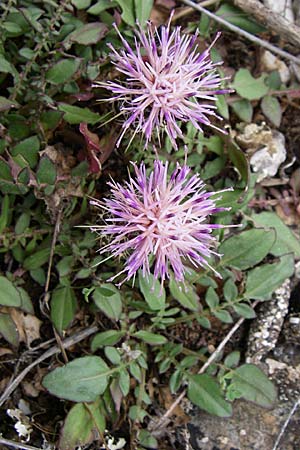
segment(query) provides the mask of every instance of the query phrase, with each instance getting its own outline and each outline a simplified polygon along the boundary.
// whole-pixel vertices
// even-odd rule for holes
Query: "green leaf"
[[[36,175],[37,176],[37,180],[39,184],[54,185],[56,180],[56,168],[53,162],[46,156],[42,156],[39,163]]]
[[[9,218],[10,212],[10,203],[9,196],[7,195],[5,195],[2,201],[1,209],[0,224],[0,232],[1,234],[8,225]]]
[[[130,390],[130,376],[127,370],[125,369],[121,371],[120,370],[118,380],[119,386],[124,397],[127,396]]]
[[[239,363],[241,355],[239,351],[234,351],[227,355],[224,361],[224,363],[227,367],[231,368],[236,367]]]
[[[228,22],[237,26],[247,31],[252,34],[256,34],[262,32],[266,28],[259,24],[255,21],[250,18],[251,16],[240,9],[230,4],[226,3],[221,5],[221,7],[217,10],[216,15],[223,18]]]
[[[238,117],[240,119],[245,122],[250,123],[251,123],[253,114],[253,109],[252,105],[249,100],[245,99],[241,99],[233,102],[230,105],[235,113]]]
[[[275,127],[279,127],[281,123],[282,115],[281,105],[277,99],[277,98],[268,95],[264,97],[263,98],[261,102],[261,108],[263,113],[270,121]]]
[[[0,333],[7,342],[8,342],[15,347],[18,347],[19,343],[19,337],[16,325],[10,315],[5,313],[0,313]]]
[[[120,365],[121,363],[121,358],[120,354],[116,348],[110,346],[106,346],[104,349],[104,352],[107,359],[114,365]]]
[[[257,226],[262,226],[267,229],[274,228],[276,232],[276,240],[270,252],[271,253],[276,256],[280,256],[288,252],[293,252],[296,258],[300,258],[300,243],[296,236],[290,228],[284,224],[284,222],[280,219],[276,213],[272,212],[264,212],[257,214],[253,214],[251,217],[254,222]]]
[[[109,0],[100,0],[95,4],[90,7],[87,11],[90,14],[95,15],[99,15],[104,11],[107,9],[115,7],[118,4],[117,1]]]
[[[228,279],[225,283],[223,289],[223,293],[226,300],[226,301],[230,302],[236,299],[238,295],[238,290],[236,285],[232,279]]]
[[[135,10],[135,0],[116,0],[118,4],[121,8],[122,10],[122,14],[121,16],[124,21],[125,22],[129,25],[135,27],[136,23]]]
[[[65,83],[67,81],[75,74],[78,69],[80,65],[81,60],[78,58],[74,58],[72,59],[62,59],[51,67],[46,73],[45,76],[46,80],[51,83],[56,85]]]
[[[20,105],[15,101],[13,101],[1,96],[0,97],[0,112],[9,110],[9,109],[18,107]]]
[[[243,152],[237,144],[229,138],[227,140],[225,137],[225,141],[227,144],[227,150],[229,158],[236,168],[245,184],[245,188],[247,187],[249,183],[250,173],[249,164],[244,152]]]
[[[20,307],[21,305],[21,297],[20,293],[10,280],[3,276],[0,276],[0,305],[4,306],[13,307]]]
[[[222,322],[227,323],[232,323],[233,321],[232,317],[231,316],[228,311],[224,310],[219,310],[221,311],[213,311],[213,315]]]
[[[169,283],[169,288],[172,295],[182,306],[193,311],[199,310],[199,298],[192,285],[184,285],[183,283],[177,282],[172,276]]]
[[[138,432],[138,436],[139,444],[146,448],[155,449],[159,448],[158,447],[158,443],[155,437],[151,435],[151,434],[148,430],[144,429],[142,429]]]
[[[24,259],[23,266],[25,270],[34,270],[39,268],[47,262],[48,262],[50,254],[50,248],[48,247],[34,253]]]
[[[112,284],[107,283],[100,287],[96,287],[92,295],[94,301],[97,307],[108,317],[113,320],[119,320],[122,312],[122,302],[120,293],[118,289]]]
[[[91,111],[87,108],[83,108],[63,103],[61,103],[57,106],[59,110],[65,113],[64,116],[65,121],[71,124],[78,124],[82,122],[89,124],[94,124],[100,121],[102,117],[98,114]]]
[[[94,352],[98,349],[108,345],[112,346],[118,343],[120,340],[125,334],[126,333],[122,331],[112,330],[108,330],[103,332],[102,332],[95,335],[91,343],[91,351]]]
[[[269,89],[264,82],[265,76],[263,75],[259,78],[254,78],[251,74],[248,69],[239,69],[235,75],[234,82],[233,80],[232,86],[240,96],[246,99],[251,100],[259,99],[263,97],[267,94]]]
[[[17,289],[20,295],[21,299],[21,303],[20,308],[24,311],[30,314],[34,315],[34,310],[32,302],[28,294],[23,288],[19,287]]]
[[[206,302],[210,309],[215,309],[219,304],[219,298],[217,294],[213,288],[211,287],[209,287],[206,292],[205,299]]]
[[[85,446],[93,441],[95,433],[97,433],[97,427],[89,410],[89,409],[93,407],[97,402],[93,404],[85,405],[83,403],[79,403],[73,406],[69,412],[65,420],[62,430],[59,445],[60,450],[73,450],[80,446]],[[100,411],[98,406],[98,410]]]
[[[50,393],[60,398],[77,402],[88,402],[95,401],[99,395],[103,394],[107,386],[110,373],[109,368],[102,358],[95,356],[87,356],[78,358],[67,364],[54,370],[44,377],[42,384]]]
[[[150,15],[153,5],[153,0],[134,0],[135,8],[135,15],[138,22],[143,27],[145,26],[146,22],[150,17]]]
[[[249,299],[268,300],[271,298],[272,294],[287,278],[291,277],[294,272],[294,260],[293,256],[289,254],[281,257],[279,262],[271,264],[265,264],[254,269],[248,272],[247,277],[244,297]]]
[[[218,113],[224,118],[228,120],[229,118],[229,110],[225,95],[218,95],[215,102],[217,109]]]
[[[133,336],[144,341],[145,342],[152,345],[161,345],[166,343],[167,342],[167,338],[161,335],[146,331],[142,330],[139,331],[133,334]]]
[[[204,316],[200,317],[197,317],[196,319],[199,324],[206,329],[211,329],[211,324],[208,318]]]
[[[245,303],[240,303],[232,306],[235,312],[241,316],[247,319],[252,319],[256,317],[256,314],[253,308],[249,305]]]
[[[265,258],[265,257],[270,251],[276,240],[276,235],[274,230],[267,231],[263,229],[252,229],[244,231],[225,240],[219,247],[219,251],[223,256],[221,259],[222,266],[229,266],[241,270],[245,270],[256,265]]]
[[[19,217],[16,222],[15,228],[15,232],[17,235],[20,234],[24,233],[24,232],[28,227],[30,223],[30,217],[31,217],[29,212],[23,212]]]
[[[59,287],[54,290],[51,296],[51,319],[57,330],[60,333],[67,328],[72,321],[74,317],[76,310],[77,303],[76,301],[76,297],[73,290],[70,286],[66,286],[62,287]]]
[[[188,397],[192,403],[211,414],[221,417],[229,417],[232,413],[232,409],[230,403],[226,402],[223,397],[222,392],[220,387],[213,377],[209,375],[205,374],[198,374],[190,377],[188,387]]]
[[[29,166],[33,169],[36,165],[38,161],[38,156],[40,148],[40,141],[37,135],[28,138],[22,141],[12,148],[11,153],[12,156],[22,155],[24,159],[28,162]]]
[[[155,311],[157,310],[161,310],[165,308],[166,294],[164,289],[156,278],[151,274],[144,277],[141,271],[139,271],[139,277],[138,275],[140,289],[147,303],[151,309]]]
[[[67,40],[70,40],[78,44],[84,45],[86,46],[98,43],[102,39],[103,39],[108,30],[107,26],[103,23],[99,22],[93,22],[84,25],[83,27],[77,29],[69,35],[68,34]]]
[[[242,397],[249,401],[252,401],[263,407],[272,407],[277,398],[276,390],[273,384],[261,370],[257,366],[250,364],[245,364],[240,367],[234,371],[232,379],[232,383],[237,391],[239,391]]]
[[[72,0],[72,3],[77,9],[82,10],[80,9],[85,9],[89,7],[91,3],[91,0]]]

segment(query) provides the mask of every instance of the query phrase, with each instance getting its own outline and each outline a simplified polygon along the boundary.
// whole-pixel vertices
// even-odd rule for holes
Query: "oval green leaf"
[[[234,384],[234,388],[240,393],[242,397],[249,401],[252,401],[263,407],[272,407],[276,401],[277,395],[276,390],[273,384],[261,370],[257,366],[250,364],[245,364],[235,370],[232,379],[232,384]]]
[[[88,402],[95,401],[98,395],[103,394],[107,386],[110,373],[109,368],[102,358],[95,356],[85,356],[77,359],[63,366],[56,369],[44,377],[42,384],[50,393],[60,398],[77,402]]]
[[[100,287],[96,287],[93,292],[92,296],[95,303],[98,308],[108,317],[113,320],[119,320],[120,316],[122,312],[122,302],[120,292],[113,284],[106,283]]]
[[[263,229],[251,229],[229,238],[222,243],[219,248],[219,252],[223,255],[221,259],[221,264],[224,266],[229,266],[241,270],[245,270],[256,265],[263,260],[267,254],[271,251],[276,239],[276,235],[274,230],[267,231]]]
[[[226,402],[223,397],[221,389],[219,385],[214,378],[209,375],[205,374],[198,374],[190,377],[188,387],[188,397],[192,403],[211,414],[221,417],[227,417],[231,416],[232,412],[232,408],[230,403]]]
[[[161,310],[165,308],[166,294],[164,289],[156,278],[151,274],[145,277],[143,275],[141,271],[139,271],[139,283],[140,289],[147,303],[151,309],[155,311],[157,310]]]
[[[20,293],[10,280],[3,276],[0,276],[0,305],[4,306],[13,307],[17,307],[21,306],[21,297]]]
[[[147,343],[153,345],[161,345],[166,343],[167,342],[167,338],[161,335],[146,331],[142,330],[139,331],[133,334],[133,336],[138,338]]]

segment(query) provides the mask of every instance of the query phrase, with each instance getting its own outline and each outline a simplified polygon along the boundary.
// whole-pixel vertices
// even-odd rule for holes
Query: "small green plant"
[[[255,213],[247,206],[255,194],[255,182],[244,153],[230,137],[213,128],[205,134],[184,117],[174,115],[168,137],[163,136],[165,124],[162,120],[162,140],[146,150],[140,137],[125,134],[119,149],[114,151],[123,123],[117,102],[108,105],[109,95],[103,86],[116,78],[108,43],[121,55],[122,43],[112,24],[116,21],[129,46],[135,46],[133,29],[139,21],[141,28],[150,15],[153,1],[66,0],[62,2],[50,1],[10,0],[2,5],[0,59],[0,109],[2,113],[0,135],[0,194],[1,206],[0,229],[0,333],[10,352],[21,352],[24,339],[16,315],[34,317],[42,322],[46,336],[55,336],[60,347],[65,336],[96,326],[92,339],[72,348],[63,364],[54,358],[42,382],[45,398],[63,406],[55,416],[56,423],[47,435],[47,441],[57,441],[59,450],[68,450],[87,445],[94,440],[113,445],[115,428],[124,434],[118,445],[139,449],[160,447],[151,425],[157,420],[157,383],[167,386],[174,399],[183,394],[196,406],[219,417],[231,416],[234,399],[242,398],[270,408],[276,399],[276,390],[263,372],[252,364],[245,364],[243,351],[217,351],[211,360],[211,345],[199,343],[201,335],[210,340],[209,330],[216,330],[216,349],[231,325],[241,318],[255,319],[255,304],[271,299],[274,291],[293,274],[295,258],[300,258],[300,245],[294,235],[273,211]],[[93,208],[112,196],[106,181],[114,179],[116,197],[128,176],[125,167],[130,159],[150,173],[154,164],[182,174],[187,166],[206,183],[205,201],[211,200],[210,222],[204,222],[222,257],[209,253],[204,264],[196,265],[192,246],[178,255],[187,270],[166,272],[161,262],[158,276],[147,270],[138,270],[118,288],[113,283],[115,275],[123,272],[131,252],[130,245],[123,249],[112,248],[110,236],[90,232],[112,223],[113,204],[108,202],[108,211]],[[204,54],[216,89],[221,91],[217,101],[218,111],[230,121],[228,104],[242,120],[252,121],[252,101],[260,100],[263,112],[275,125],[280,123],[275,90],[281,89],[276,73],[255,78],[244,68],[237,70],[232,85],[240,99],[230,103],[225,88],[222,72],[216,72],[208,49]],[[235,9],[223,2],[217,13],[229,15],[232,21],[241,20]],[[202,18],[200,28],[209,37],[209,22]],[[243,18],[243,26],[257,32],[256,24]],[[192,205],[181,214],[182,224],[193,211]],[[178,150],[174,151],[174,135],[178,125]],[[147,123],[149,110],[145,106],[143,120]],[[150,268],[155,257],[148,251]],[[138,231],[136,227],[132,237],[133,247]],[[103,253],[109,247],[116,257]],[[120,242],[115,230],[115,246]],[[98,89],[91,85],[100,80]],[[164,251],[166,261],[171,251]],[[196,103],[189,102],[190,112]],[[140,64],[147,60],[141,54]],[[121,78],[118,89],[125,84]],[[57,434],[58,422],[63,424]],[[240,228],[227,228],[233,224]]]

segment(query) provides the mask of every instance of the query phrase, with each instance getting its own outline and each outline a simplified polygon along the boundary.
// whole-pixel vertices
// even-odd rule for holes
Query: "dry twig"
[[[33,447],[29,445],[22,443],[2,438],[1,433],[0,436],[0,444],[4,444],[10,447],[11,447],[23,450],[42,450],[36,447]]]
[[[273,53],[278,55],[285,59],[292,61],[298,65],[300,65],[300,58],[293,55],[275,46],[264,40],[259,38],[248,32],[242,29],[237,26],[230,23],[224,19],[218,16],[190,0],[182,0],[182,3],[192,7],[196,10],[205,14],[213,20],[219,23],[227,28],[232,31],[248,39],[258,45],[269,50]]]
[[[282,427],[274,445],[272,449],[273,450],[277,450],[280,443],[282,437],[292,417],[296,411],[300,404],[300,397],[295,403],[292,408],[285,422]]]
[[[238,329],[242,324],[246,318],[241,317],[232,328],[219,345],[216,349],[207,360],[203,366],[202,366],[198,372],[198,374],[204,373],[207,368],[214,362],[233,335]],[[176,407],[183,399],[186,395],[186,390],[184,390],[176,399],[171,405],[165,413],[159,420],[156,424],[154,424],[151,431],[155,431],[157,432],[167,425],[168,418],[172,413]],[[255,301],[252,306],[255,307],[260,301]]]
[[[261,23],[276,34],[281,36],[284,40],[296,46],[300,49],[300,28],[292,23],[284,17],[279,14],[274,13],[273,11],[266,7],[260,2],[257,0],[234,0],[234,4],[240,8],[247,13],[253,16],[257,21]]]
[[[10,395],[17,387],[22,381],[29,372],[36,366],[45,360],[54,355],[61,352],[60,346],[54,346],[48,350],[32,363],[23,370],[6,388],[0,399],[0,408],[7,399],[8,399]],[[93,334],[95,334],[98,330],[98,326],[91,326],[91,327],[77,333],[61,342],[64,349],[68,348],[81,341]]]

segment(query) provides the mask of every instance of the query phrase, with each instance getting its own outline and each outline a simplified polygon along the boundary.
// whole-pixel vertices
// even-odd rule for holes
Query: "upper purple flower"
[[[217,208],[215,203],[216,199],[211,199],[215,192],[205,192],[205,186],[198,175],[188,176],[190,169],[186,166],[175,168],[168,181],[168,164],[157,160],[154,164],[154,169],[147,177],[144,163],[139,166],[133,164],[135,171],[136,177],[131,179],[123,186],[113,181],[109,183],[112,195],[110,199],[104,199],[105,207],[111,215],[104,227],[93,226],[91,231],[97,231],[100,227],[102,234],[112,235],[112,241],[99,252],[110,252],[110,257],[122,255],[127,258],[124,269],[115,276],[126,273],[124,281],[128,280],[135,276],[136,272],[141,268],[144,276],[149,275],[152,264],[154,277],[163,283],[165,279],[170,277],[170,267],[177,281],[183,281],[187,262],[196,267],[203,267],[207,266],[211,268],[207,260],[212,255],[218,255],[214,250],[217,239],[211,234],[214,229],[223,227],[221,225],[208,223],[209,216],[226,208]],[[103,208],[102,204],[94,200],[93,204]]]
[[[210,56],[210,49],[218,37],[214,41],[203,53],[199,53],[196,42],[198,35],[198,31],[192,36],[182,34],[180,27],[176,27],[171,33],[169,20],[168,25],[153,29],[149,22],[145,33],[139,26],[136,32],[134,50],[119,32],[124,49],[116,50],[111,44],[112,56],[117,69],[126,76],[124,82],[116,82],[108,81],[100,84],[111,91],[114,95],[110,100],[118,99],[121,103],[121,111],[127,119],[123,124],[123,130],[118,142],[117,147],[126,131],[132,125],[135,134],[139,132],[143,133],[146,139],[146,146],[152,138],[155,131],[159,137],[161,131],[165,130],[169,137],[173,146],[177,149],[176,139],[184,137],[178,122],[190,122],[202,132],[202,124],[214,127],[210,120],[211,115],[219,118],[215,113],[215,95],[231,92],[221,88],[221,79],[215,67],[221,63],[212,63]]]

